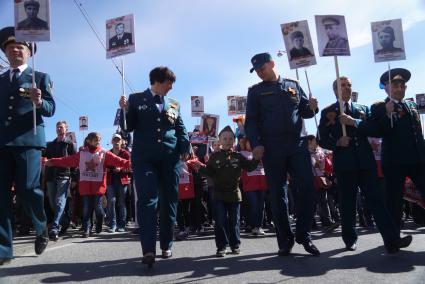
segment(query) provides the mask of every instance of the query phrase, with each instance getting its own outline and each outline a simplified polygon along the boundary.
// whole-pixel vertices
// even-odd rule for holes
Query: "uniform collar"
[[[28,64],[24,64],[19,66],[18,65],[17,70],[18,68],[21,74],[28,68]],[[14,68],[10,67],[10,71],[12,74],[13,69],[15,69],[17,68]]]

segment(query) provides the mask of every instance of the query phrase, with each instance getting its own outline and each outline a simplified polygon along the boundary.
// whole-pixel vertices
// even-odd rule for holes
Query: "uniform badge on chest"
[[[146,110],[147,109],[147,105],[143,104],[145,105],[139,105],[138,109],[141,110]]]

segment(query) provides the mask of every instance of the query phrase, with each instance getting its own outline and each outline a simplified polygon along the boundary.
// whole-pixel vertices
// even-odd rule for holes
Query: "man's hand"
[[[312,97],[309,99],[309,103],[308,103],[311,110],[314,111],[318,108],[318,102],[316,98]]]
[[[128,101],[126,97],[127,96],[121,96],[119,102],[120,109],[121,108],[125,110],[129,109],[128,108]]]
[[[355,126],[355,122],[357,121],[350,116],[346,114],[341,114],[339,117],[340,123],[346,125],[351,126]]]
[[[30,88],[29,91],[31,101],[34,103],[37,108],[41,107],[42,103],[41,94],[41,90],[36,88]]]
[[[386,111],[388,116],[392,116],[391,115],[394,111],[394,103],[391,99],[390,101],[386,103]]]
[[[341,136],[337,142],[337,146],[342,147],[346,147],[348,146],[351,139],[350,137],[346,136],[342,136],[342,138]]]
[[[256,146],[253,150],[253,158],[256,160],[261,160],[264,154],[264,146]]]
[[[187,161],[189,159],[190,155],[190,153],[184,153],[180,155],[180,159],[183,161]]]
[[[116,173],[120,173],[122,169],[119,167],[115,167],[117,168],[113,168],[113,172]]]
[[[46,168],[47,167],[49,167],[53,166],[52,161],[51,160],[47,160],[45,163]]]

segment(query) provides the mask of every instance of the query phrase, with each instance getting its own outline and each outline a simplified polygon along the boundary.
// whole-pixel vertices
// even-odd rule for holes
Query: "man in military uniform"
[[[317,102],[315,98],[308,99],[298,82],[280,77],[275,70],[275,63],[269,53],[261,53],[254,56],[251,60],[253,67],[249,72],[255,71],[262,81],[248,89],[245,129],[247,137],[253,149],[253,155],[258,159],[262,158],[266,174],[273,218],[276,229],[277,238],[279,249],[278,254],[283,256],[289,254],[294,244],[294,236],[289,221],[287,192],[285,186],[287,182],[287,173],[289,172],[298,193],[296,203],[297,210],[296,241],[304,246],[306,251],[316,256],[320,255],[319,250],[313,244],[309,233],[314,212],[314,187],[311,161],[306,138],[301,136],[302,118],[312,118],[317,110]]]
[[[349,55],[349,49],[348,40],[340,35],[340,23],[338,19],[333,17],[326,17],[321,21],[324,27],[327,35],[329,39],[323,51],[323,56],[334,55]]]
[[[24,6],[27,17],[26,19],[18,23],[17,29],[48,29],[48,25],[47,22],[37,17],[39,11],[40,5],[38,1],[33,0],[29,0],[24,2]]]
[[[133,44],[132,39],[132,34],[127,32],[125,32],[125,27],[124,23],[120,23],[116,24],[115,29],[116,35],[109,39],[109,49],[111,49]]]
[[[425,200],[425,144],[421,126],[420,116],[417,109],[417,105],[412,101],[404,100],[406,88],[406,82],[408,82],[411,76],[408,70],[400,68],[395,68],[382,74],[380,78],[380,84],[385,90],[388,96],[384,101],[376,103],[371,107],[372,116],[379,125],[380,134],[382,135],[381,161],[386,185],[386,199],[388,203],[388,208],[400,233],[403,193],[406,176],[410,178],[421,193],[423,199]],[[389,78],[389,71],[391,76],[391,84]],[[391,115],[393,121],[391,126]]]
[[[393,28],[389,26],[387,26],[378,32],[378,38],[379,42],[382,47],[382,48],[376,51],[376,54],[392,53],[397,52],[403,52],[403,49],[395,47],[394,46],[395,37]]]
[[[181,159],[185,160],[189,157],[190,145],[187,133],[180,114],[180,107],[178,101],[166,97],[176,78],[173,72],[166,67],[156,67],[149,73],[151,87],[144,92],[131,94],[127,100],[123,95],[120,100],[120,107],[126,110],[127,131],[134,131],[134,142],[131,156],[138,200],[138,220],[141,231],[140,235],[143,254],[142,262],[152,267],[155,259],[156,241],[156,225],[157,219],[156,211],[158,198],[160,203],[160,246],[163,258],[169,258],[172,254],[171,250],[178,198],[179,171]]]
[[[340,77],[341,91],[341,98],[343,102],[345,115],[341,116],[341,122],[337,118],[340,112],[340,104],[337,102],[325,108],[322,112],[318,129],[320,134],[319,146],[333,151],[333,167],[336,174],[341,203],[342,229],[342,238],[348,251],[356,251],[358,235],[355,229],[356,219],[356,203],[358,188],[360,188],[365,196],[368,206],[372,212],[374,219],[383,238],[386,249],[390,253],[395,253],[402,247],[408,246],[413,238],[410,236],[400,239],[396,226],[392,221],[379,190],[379,183],[376,164],[371,146],[367,137],[376,134],[376,128],[373,124],[369,124],[370,112],[368,107],[350,101],[351,95],[351,81],[346,77]],[[337,79],[333,84],[333,91],[338,99],[337,86]],[[347,135],[343,136],[341,124],[345,122]]]
[[[44,210],[43,193],[40,189],[40,177],[41,149],[45,147],[45,138],[43,116],[48,117],[53,116],[55,109],[55,103],[52,97],[50,75],[35,71],[36,88],[32,88],[32,69],[26,64],[31,55],[30,44],[26,42],[17,42],[14,35],[14,27],[8,27],[0,30],[0,47],[5,54],[10,64],[10,70],[0,75],[0,200],[0,264],[10,261],[13,257],[12,244],[12,233],[11,224],[13,216],[12,212],[11,189],[13,184],[26,212],[32,219],[36,233],[35,250],[36,254],[41,254],[47,246],[48,239],[46,225],[46,216]],[[37,135],[33,133],[33,103],[36,108],[36,125]]]

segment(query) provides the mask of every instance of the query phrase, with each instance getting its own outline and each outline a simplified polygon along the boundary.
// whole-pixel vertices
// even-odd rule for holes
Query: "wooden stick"
[[[122,96],[126,96],[125,91],[125,85],[124,80],[125,82],[124,71],[124,58],[125,57],[121,56],[121,82]],[[122,111],[123,117],[123,128],[125,132],[127,130],[126,117],[125,109],[123,107]]]
[[[309,82],[308,73],[307,75],[307,71],[308,70],[304,69],[305,73],[305,75],[307,83],[309,94],[309,99],[313,98],[312,97],[312,94]],[[318,130],[318,126],[316,114],[315,112],[314,117],[317,133],[317,136],[320,141],[320,134]],[[314,112],[316,111],[315,109]]]
[[[389,93],[390,99],[392,102],[392,93],[391,78],[391,73],[390,64],[388,61],[388,66],[389,82]],[[391,118],[390,116],[391,122],[391,128],[393,128],[393,113],[391,113]]]
[[[35,75],[35,49],[34,45],[35,46],[34,42],[31,43],[32,55],[32,88],[36,88]],[[34,102],[33,103],[33,133],[35,137],[37,135],[36,122],[36,106]]]
[[[337,56],[334,56],[335,67],[336,71],[337,81],[337,85],[338,97],[340,108],[340,115],[344,114],[344,107],[342,99],[342,92],[341,88],[339,71],[338,62]],[[346,133],[346,128],[344,124],[341,124],[342,128],[343,136],[347,136]]]

